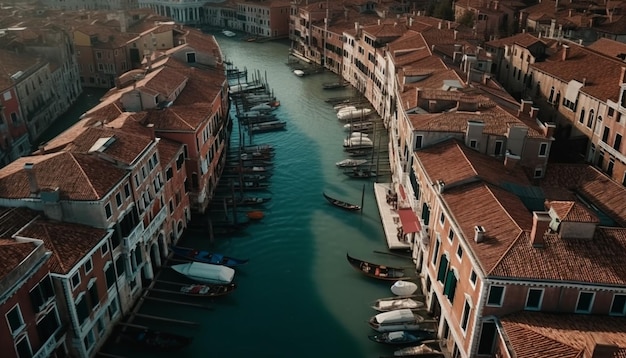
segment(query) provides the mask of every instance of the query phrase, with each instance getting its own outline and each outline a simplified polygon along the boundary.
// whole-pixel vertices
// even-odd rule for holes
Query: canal
[[[339,80],[334,74],[327,72],[301,77],[295,76],[287,64],[289,47],[285,42],[260,43],[243,41],[241,37],[228,38],[217,31],[215,35],[227,60],[251,73],[257,71],[267,82],[281,104],[277,112],[279,118],[287,122],[287,130],[254,135],[253,144],[272,144],[275,148],[274,173],[270,181],[271,201],[265,205],[265,218],[249,227],[244,234],[226,238],[217,238],[212,245],[206,235],[195,232],[186,234],[180,245],[208,249],[235,257],[249,258],[250,262],[237,270],[235,278],[238,288],[233,294],[200,303],[210,304],[213,309],[207,310],[146,300],[139,311],[144,314],[197,322],[198,326],[190,327],[141,318],[136,323],[195,337],[192,345],[176,355],[180,357],[299,357],[375,357],[392,354],[393,349],[370,341],[367,336],[376,333],[367,326],[368,319],[376,313],[370,306],[378,298],[391,296],[390,287],[393,282],[375,281],[360,274],[347,263],[346,254],[373,261],[398,266],[411,265],[410,260],[376,252],[388,250],[373,192],[373,180],[354,180],[345,175],[334,164],[347,157],[342,147],[343,140],[347,135],[332,106],[324,101],[329,97],[353,95],[352,89],[324,90],[322,84]],[[322,191],[357,204],[364,193],[362,213],[347,212],[332,206],[322,197]],[[140,357],[171,356],[167,354],[144,354],[119,347],[109,347],[106,351],[125,356]],[[165,280],[180,280],[179,275],[165,268],[158,278]],[[390,181],[384,175],[379,181]]]

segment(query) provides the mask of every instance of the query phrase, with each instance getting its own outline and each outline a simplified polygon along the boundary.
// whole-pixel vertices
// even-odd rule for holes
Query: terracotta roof
[[[15,52],[6,50],[0,49],[0,89],[4,90],[14,85],[14,81],[10,77],[21,71],[26,73],[39,62],[38,58],[31,55],[24,54],[16,54]]]
[[[24,237],[42,240],[44,244],[52,253],[49,266],[51,271],[57,273],[66,274],[97,245],[99,244],[106,235],[107,231],[83,225],[74,224],[43,219],[38,219],[24,228],[18,235]]]
[[[617,59],[610,58],[594,51],[574,44],[570,44],[569,53],[568,57],[564,62],[562,58],[562,49],[545,61],[529,65],[557,78],[566,83],[573,79],[586,84],[579,90],[602,101],[609,99],[618,102],[620,91],[619,80],[624,62]]]
[[[562,238],[555,234],[545,234],[543,247],[537,248],[532,246],[528,231],[515,242],[492,273],[494,276],[549,281],[560,281],[595,284],[618,285],[626,285],[626,268],[623,264],[622,259],[626,253],[626,229],[620,228],[606,228],[598,227],[593,239],[582,239]]]
[[[546,206],[554,211],[562,222],[564,221],[569,222],[598,223],[599,221],[598,217],[590,211],[583,205],[575,201],[548,201]]]
[[[0,257],[3,257],[0,261],[0,282],[14,270],[18,268],[21,262],[29,256],[36,248],[35,244],[31,242],[18,242],[12,239],[0,239]]]
[[[404,24],[399,24],[396,22],[390,22],[388,19],[379,25],[371,25],[363,27],[362,32],[368,34],[375,39],[380,38],[401,37],[407,30],[407,26]]]
[[[612,58],[618,58],[618,55],[626,56],[626,44],[624,43],[605,38],[601,38],[586,47],[608,56]]]
[[[519,168],[509,172],[503,170],[503,165],[499,160],[479,153],[466,147],[457,140],[449,140],[442,143],[416,151],[416,155],[430,181],[434,183],[441,179],[444,183],[443,198],[472,251],[487,275],[493,269],[512,243],[522,234],[523,230],[531,227],[531,215],[518,197],[513,194],[497,186],[507,183],[515,183],[523,186],[528,183],[524,175]],[[474,228],[478,224],[486,229],[486,239],[480,243],[474,242]]]
[[[609,178],[592,166],[581,164],[549,164],[546,170],[543,180],[539,184],[546,194],[549,200],[572,200],[573,195],[580,195],[597,207],[603,212],[607,214],[621,226],[626,226],[626,200],[622,199],[626,197],[626,188]]]
[[[608,33],[615,35],[622,35],[626,34],[626,16],[622,15],[614,15],[612,21],[598,25],[596,28],[598,31]]]
[[[517,44],[523,47],[527,48],[532,45],[538,42],[544,43],[542,40],[528,33],[520,33],[515,35],[508,37],[490,41],[486,42],[486,45],[498,48],[504,48],[505,45],[510,45]]]
[[[68,151],[88,154],[98,142],[104,138],[112,138],[112,143],[101,151],[102,155],[115,160],[126,165],[130,165],[140,157],[153,141],[152,138],[146,135],[139,135],[128,131],[106,128],[108,127],[91,127],[86,129],[71,142],[65,149]]]
[[[39,214],[35,211],[30,209],[17,207],[18,208],[0,207],[0,238],[10,238],[21,229],[29,222],[36,218]]]
[[[40,190],[52,190],[59,189],[61,199],[70,200],[100,200],[116,185],[124,178],[127,172],[110,163],[100,159],[95,155],[77,153],[61,152],[20,158],[0,169],[0,197],[4,198],[21,199],[31,197],[28,177],[23,165],[27,163],[33,163],[37,183]]]
[[[161,162],[163,167],[175,160],[177,154],[183,145],[180,143],[170,140],[166,138],[160,138],[160,139],[157,145]]]
[[[513,351],[514,356],[521,357],[591,357],[596,343],[612,344],[620,348],[612,355],[602,357],[623,357],[626,352],[626,318],[618,317],[591,315],[557,314],[538,312],[529,312],[525,311],[505,316],[500,318],[500,323]]]

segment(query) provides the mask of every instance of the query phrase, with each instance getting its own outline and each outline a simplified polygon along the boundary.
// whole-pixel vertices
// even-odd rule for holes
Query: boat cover
[[[417,289],[418,288],[416,284],[412,282],[404,281],[397,281],[391,286],[391,290],[393,294],[400,296],[407,296],[413,294]]]
[[[381,325],[388,324],[400,323],[409,322],[415,322],[415,316],[410,309],[401,309],[397,310],[381,313],[375,316],[375,321]]]
[[[404,341],[405,339],[405,332],[403,331],[394,331],[388,333],[388,340],[393,342],[394,341]]]
[[[235,271],[232,268],[224,266],[197,262],[191,262],[172,266],[173,269],[182,274],[192,279],[204,282],[229,283],[233,280]]]
[[[380,301],[378,306],[382,309],[387,309],[385,310],[396,308],[417,308],[421,306],[415,301],[411,299],[407,298],[405,299],[401,299],[384,301]]]

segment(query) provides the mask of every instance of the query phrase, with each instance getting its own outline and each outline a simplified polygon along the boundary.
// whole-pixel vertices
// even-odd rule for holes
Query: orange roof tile
[[[37,219],[22,230],[18,236],[42,240],[44,244],[52,253],[49,267],[52,272],[66,274],[98,244],[103,240],[107,233],[105,229],[99,229],[83,225],[74,224],[42,219]]]
[[[561,221],[571,222],[575,222],[598,223],[599,221],[598,217],[581,204],[575,201],[549,201],[546,206],[554,210],[554,211],[558,216]]]
[[[557,314],[538,312],[529,312],[525,311],[501,317],[500,322],[505,334],[509,339],[514,355],[518,357],[529,357],[534,356],[549,357],[591,357],[596,343],[611,343],[619,348],[612,357],[623,357],[626,349],[626,318],[618,317],[591,315]],[[543,348],[543,352],[538,351],[538,348]]]
[[[21,262],[29,256],[36,248],[35,244],[31,242],[20,242],[10,239],[0,239],[0,257],[3,257],[0,261],[0,281],[1,281],[14,270],[17,269]]]

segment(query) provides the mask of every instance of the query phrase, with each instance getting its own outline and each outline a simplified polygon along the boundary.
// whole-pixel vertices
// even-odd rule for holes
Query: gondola
[[[232,292],[237,288],[236,283],[230,283],[228,284],[194,284],[182,286],[180,289],[180,292],[188,296],[201,297],[213,297],[222,296],[228,294]]]
[[[171,352],[183,349],[192,342],[192,338],[172,333],[154,330],[147,328],[132,326],[125,326],[120,329],[119,335],[120,339],[138,348],[157,352]]]
[[[170,246],[171,251],[173,252],[175,256],[189,260],[198,262],[235,267],[246,263],[250,260],[246,259],[236,258],[223,255],[219,253],[210,252],[210,251],[178,246]]]
[[[377,175],[376,171],[364,168],[354,167],[353,169],[344,171],[343,173],[348,176],[352,178],[360,179],[364,179],[375,178]]]
[[[377,334],[373,335],[369,335],[368,338],[372,341],[379,343],[394,345],[402,345],[417,344],[424,340],[408,331],[393,331],[391,332],[384,332]]]
[[[340,208],[351,211],[357,211],[361,210],[361,206],[360,205],[352,204],[333,198],[329,196],[325,193],[323,193],[323,195],[329,203]]]
[[[257,206],[269,202],[271,199],[271,197],[246,196],[245,196],[241,197],[236,197],[234,200],[232,197],[224,198],[226,197],[214,198],[214,202],[222,204],[225,202],[226,206],[231,206],[235,205],[239,207],[248,206]]]
[[[346,256],[348,261],[354,269],[369,277],[384,280],[413,279],[418,276],[410,276],[406,270],[402,268],[391,267],[383,265],[376,264],[361,260],[351,257],[347,252]]]

